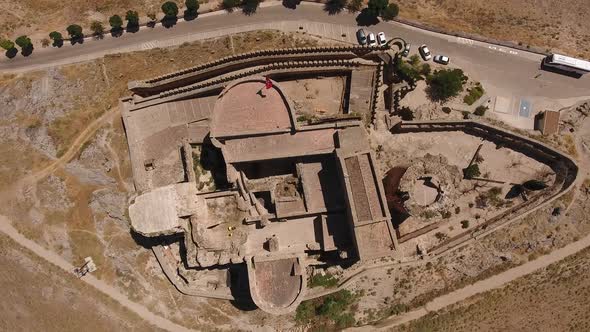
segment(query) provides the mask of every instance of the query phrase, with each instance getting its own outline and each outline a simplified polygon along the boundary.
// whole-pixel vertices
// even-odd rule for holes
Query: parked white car
[[[377,41],[374,34],[373,33],[369,33],[368,38],[368,45],[371,46],[375,46],[377,45]]]
[[[427,61],[431,59],[431,55],[430,51],[427,46],[423,44],[419,47],[419,51],[424,61]]]
[[[377,35],[377,41],[380,46],[382,46],[386,44],[387,42],[387,40],[385,36],[384,32],[379,32]]]
[[[448,65],[450,61],[449,57],[442,55],[435,55],[433,59],[434,62],[439,63],[444,65]]]

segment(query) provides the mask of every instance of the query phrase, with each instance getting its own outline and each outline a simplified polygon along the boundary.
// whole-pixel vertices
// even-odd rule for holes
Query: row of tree
[[[0,47],[6,50],[7,57],[14,57],[18,52],[15,45],[19,46],[23,55],[27,56],[31,54],[33,50],[33,45],[31,40],[28,36],[24,35],[17,38],[14,42],[8,39],[0,39]],[[161,6],[161,9],[164,14],[163,23],[174,24],[177,19],[179,11],[178,5],[174,2],[168,1]],[[138,11],[128,10],[123,18],[128,22],[124,30],[130,32],[138,32],[140,24]],[[85,37],[82,26],[75,24],[71,24],[66,29],[69,39],[73,43],[82,42]],[[124,22],[122,17],[118,15],[114,15],[109,18],[110,31],[113,36],[120,36],[123,32],[123,28]],[[198,0],[185,0],[185,6],[184,19],[191,20],[197,17],[199,6]],[[50,42],[53,47],[61,47],[65,39],[61,32],[53,31],[49,35],[49,39],[42,40],[42,46],[49,46]],[[98,21],[93,21],[89,27],[94,37],[102,38],[106,30],[102,22]],[[155,26],[156,13],[152,12],[147,14],[151,21],[148,25]]]
[[[394,3],[389,3],[389,0],[369,0],[368,5],[361,14],[373,18],[381,17],[387,20],[393,19],[399,12],[399,7]],[[21,52],[25,57],[33,52],[33,45],[31,40],[28,36],[24,35],[17,38],[14,42],[7,39],[0,39],[0,47],[5,48],[7,57],[13,57],[18,53],[15,44],[21,48]],[[222,0],[222,5],[226,10],[230,10],[241,5],[245,14],[251,14],[256,11],[261,0]],[[339,11],[345,7],[352,11],[359,11],[362,6],[362,0],[329,0],[326,5],[329,11]],[[161,22],[166,26],[175,25],[179,11],[178,5],[172,1],[167,1],[160,7],[165,16]],[[137,11],[130,10],[126,12],[124,19],[128,22],[124,30],[130,32],[135,32],[139,30],[139,15]],[[66,28],[70,41],[74,44],[83,42],[85,36],[82,27],[76,24],[72,24]],[[197,17],[199,8],[199,0],[185,0],[184,20],[191,20]],[[114,15],[109,18],[110,32],[113,36],[120,36],[123,32],[124,21],[120,15]],[[43,46],[61,47],[65,39],[61,32],[53,31],[49,35],[49,39],[42,39]],[[98,21],[93,21],[90,26],[93,37],[102,38],[106,30],[102,22]],[[146,15],[151,19],[147,26],[155,26],[156,15],[153,11]]]

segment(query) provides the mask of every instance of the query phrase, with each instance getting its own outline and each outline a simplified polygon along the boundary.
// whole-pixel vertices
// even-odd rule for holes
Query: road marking
[[[458,37],[457,38],[457,42],[463,44],[470,45],[474,45],[474,41],[466,38]]]

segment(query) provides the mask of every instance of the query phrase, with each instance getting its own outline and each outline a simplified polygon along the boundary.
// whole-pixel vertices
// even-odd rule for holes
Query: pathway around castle
[[[572,243],[547,255],[542,256],[534,260],[491,277],[477,282],[473,284],[436,298],[427,303],[421,308],[399,315],[385,319],[374,325],[351,329],[351,331],[365,331],[386,330],[409,322],[413,320],[418,319],[428,314],[467,299],[477,294],[499,288],[516,279],[522,277],[546,267],[580,251],[590,246],[590,234],[580,240]]]
[[[184,327],[174,323],[160,316],[156,315],[143,306],[137,303],[132,301],[126,296],[111,286],[91,275],[86,275],[79,280],[86,283],[108,296],[135,313],[148,322],[162,329],[170,331],[193,331]],[[74,266],[57,254],[42,247],[36,243],[26,238],[16,230],[5,216],[0,215],[0,231],[8,236],[21,245],[47,261],[62,269],[68,273],[72,273]]]

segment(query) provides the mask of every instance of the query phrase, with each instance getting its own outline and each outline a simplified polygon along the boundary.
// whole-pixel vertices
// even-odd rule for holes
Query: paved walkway
[[[79,280],[88,284],[104,294],[110,297],[126,308],[132,311],[148,322],[162,329],[170,331],[192,331],[153,313],[143,306],[130,300],[127,296],[121,293],[116,289],[91,275],[87,275]],[[57,254],[42,247],[36,243],[26,238],[16,230],[5,216],[0,215],[0,232],[5,234],[24,247],[30,250],[37,255],[58,267],[62,269],[68,273],[72,273],[74,266]]]

